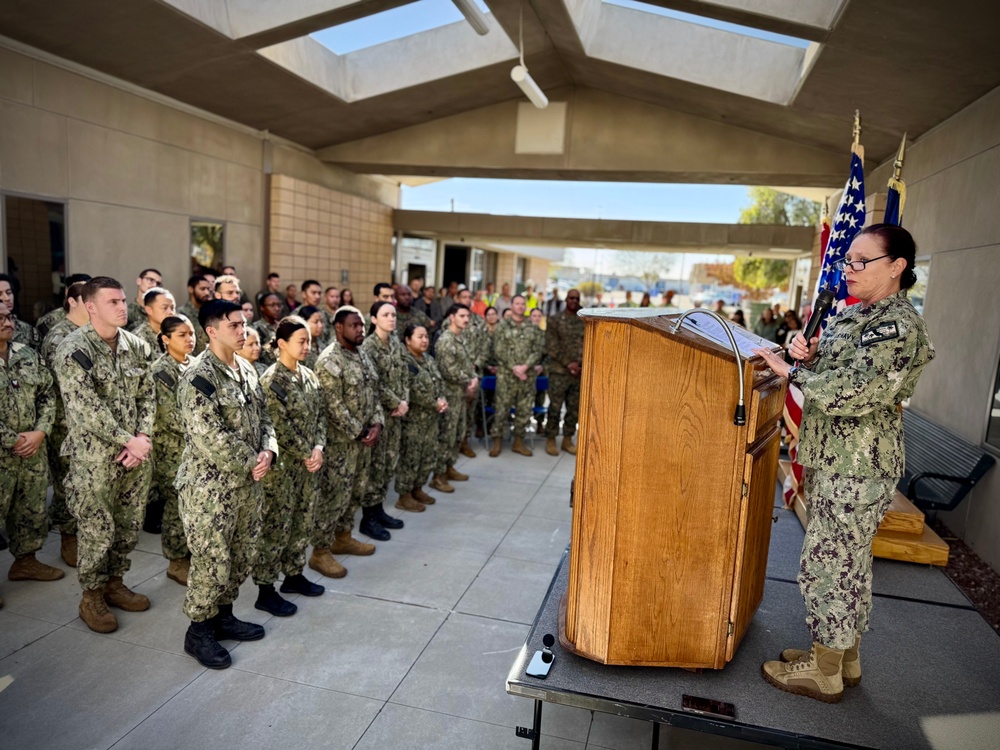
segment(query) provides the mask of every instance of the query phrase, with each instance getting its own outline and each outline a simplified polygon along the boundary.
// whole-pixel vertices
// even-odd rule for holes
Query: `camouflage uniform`
[[[331,312],[324,306],[321,310],[323,321],[325,337],[327,345],[335,341],[335,337],[333,334],[336,311]]]
[[[65,310],[60,306],[43,315],[36,323],[35,327],[43,341],[48,334],[54,327],[58,323],[66,319],[67,314]]]
[[[496,397],[497,417],[494,421],[492,432],[494,437],[503,437],[506,427],[506,415],[514,408],[514,436],[523,437],[532,417],[535,395],[536,376],[533,367],[541,362],[545,347],[543,331],[526,320],[519,324],[510,319],[499,322],[495,335],[494,344],[498,365]],[[528,365],[527,380],[521,381],[513,374],[512,368],[517,365]]]
[[[34,351],[39,352],[41,348],[42,338],[39,332],[32,326],[26,322],[11,315],[14,319],[15,329],[12,342],[24,344],[30,346]]]
[[[364,496],[372,451],[359,440],[367,427],[385,423],[380,402],[376,370],[367,353],[360,348],[354,353],[336,342],[323,351],[317,363],[317,374],[322,391],[326,423],[327,447],[323,470],[324,490],[315,511],[313,544],[317,549],[328,549],[332,546],[336,532],[351,531],[354,515]]]
[[[866,631],[871,610],[872,540],[893,496],[893,490],[904,468],[902,418],[898,405],[912,395],[920,373],[935,355],[923,322],[903,291],[863,309],[859,303],[845,309],[829,322],[811,369],[796,368],[788,379],[803,391],[804,399],[798,460],[809,469],[804,488],[811,512],[803,546],[799,582],[808,610],[807,621],[815,641],[839,651],[854,646],[856,635]]]
[[[304,465],[315,447],[324,447],[326,442],[326,425],[319,382],[316,375],[301,364],[295,374],[279,361],[268,369],[261,381],[281,455],[263,481],[264,495],[263,521],[252,571],[256,585],[273,585],[280,572],[287,576],[302,574],[306,560],[305,551],[312,536],[314,508],[318,498],[320,472],[310,473]]]
[[[235,371],[217,357],[210,349],[198,357],[180,378],[177,394],[184,430],[185,443],[175,483],[179,496],[179,506],[191,558],[184,614],[195,623],[215,617],[219,606],[233,603],[238,596],[239,588],[250,572],[256,551],[255,543],[261,528],[263,489],[251,476],[260,452],[270,449],[277,458],[278,448],[263,392],[254,368],[244,359],[237,357]]]
[[[379,397],[385,418],[383,430],[373,451],[368,484],[362,504],[365,508],[381,504],[384,500],[398,464],[402,426],[402,418],[390,416],[391,412],[403,401],[409,400],[407,369],[402,359],[403,346],[397,337],[390,335],[386,343],[382,342],[376,332],[365,339],[361,347],[369,356],[377,372]]]
[[[144,319],[133,331],[133,333],[148,344],[150,348],[152,359],[155,361],[159,356],[162,353],[158,342],[158,334],[154,332],[148,320]]]
[[[15,558],[37,552],[43,545],[48,532],[45,505],[48,478],[46,446],[44,442],[31,458],[20,458],[12,452],[20,432],[41,431],[49,435],[55,416],[55,396],[51,374],[45,367],[39,355],[28,346],[20,343],[9,343],[9,361],[0,360],[0,519],[10,536],[10,549]]]
[[[397,321],[396,332],[400,341],[404,341],[404,334],[407,327],[412,324],[423,326],[427,330],[429,336],[432,329],[432,320],[424,313],[412,306],[407,313],[397,308]]]
[[[146,461],[133,469],[127,469],[115,459],[130,439],[137,434],[153,435],[156,404],[152,378],[148,365],[148,345],[122,328],[118,331],[117,351],[113,352],[89,323],[69,334],[57,348],[53,365],[65,406],[68,434],[61,447],[61,455],[69,457],[69,470],[65,483],[68,506],[78,525],[78,576],[84,590],[100,589],[113,577],[123,576],[131,564],[128,556],[135,547],[144,512],[151,474],[150,462]]]
[[[143,306],[137,302],[131,300],[127,302],[127,308],[128,320],[125,328],[132,332],[136,332],[143,324],[148,322],[148,318]],[[195,315],[195,320],[198,318]]]
[[[191,359],[185,364],[178,363],[170,354],[162,354],[151,366],[154,381],[157,404],[153,450],[153,484],[164,504],[162,520],[161,545],[164,556],[170,560],[186,559],[189,554],[179,510],[178,494],[174,484],[184,448],[185,436],[177,399],[177,387],[181,377],[191,364]]]
[[[467,407],[466,388],[476,376],[472,357],[466,347],[464,331],[460,336],[453,333],[450,328],[445,328],[436,342],[436,362],[445,384],[445,396],[450,408],[439,416],[439,459],[435,472],[443,475],[457,460],[459,446],[466,432]]]
[[[582,363],[585,324],[583,319],[574,314],[561,313],[549,319],[545,335],[546,352],[548,356],[549,384],[548,392],[549,404],[545,433],[548,438],[554,438],[558,435],[561,411],[565,402],[566,416],[563,426],[564,437],[571,437],[575,434],[578,418],[580,391],[580,377],[573,377],[566,366],[571,362]]]
[[[404,350],[403,361],[407,371],[409,394],[409,411],[403,420],[399,462],[396,479],[396,490],[402,494],[422,487],[427,481],[429,475],[436,467],[440,451],[438,438],[439,428],[439,416],[437,410],[437,399],[444,397],[444,381],[433,357],[426,353],[419,361],[409,350]]]
[[[42,353],[43,360],[48,364],[53,374],[56,409],[54,423],[47,440],[48,461],[52,479],[53,495],[48,511],[48,515],[51,528],[63,534],[75,535],[77,531],[76,521],[71,514],[67,505],[65,486],[65,480],[69,470],[69,457],[61,455],[61,447],[67,435],[67,425],[64,404],[53,365],[58,347],[67,336],[79,327],[65,316],[53,325],[43,340]]]
[[[269,345],[275,337],[277,326],[269,323],[264,318],[260,318],[252,323],[251,325],[259,334],[261,346],[261,352],[259,360],[266,368],[277,361],[275,350]]]
[[[195,346],[191,356],[196,356],[207,349],[208,342],[208,338],[206,333],[200,324],[198,315],[200,311],[189,301],[175,310],[177,314],[183,315],[189,319],[194,330],[195,338]]]

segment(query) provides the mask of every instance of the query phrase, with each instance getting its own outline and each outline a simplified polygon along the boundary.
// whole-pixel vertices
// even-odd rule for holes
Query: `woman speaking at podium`
[[[832,703],[839,701],[845,685],[857,685],[861,677],[858,648],[872,608],[872,542],[904,469],[901,402],[911,396],[921,372],[935,354],[923,321],[908,299],[906,290],[915,284],[915,243],[905,228],[878,223],[858,233],[841,263],[849,294],[861,300],[831,318],[823,335],[807,342],[800,332],[788,350],[799,366],[788,365],[781,356],[765,349],[757,351],[774,371],[801,389],[804,397],[798,460],[807,469],[804,487],[809,513],[798,580],[805,603],[813,644],[809,650],[786,649],[779,660],[762,664],[763,678],[781,690]]]

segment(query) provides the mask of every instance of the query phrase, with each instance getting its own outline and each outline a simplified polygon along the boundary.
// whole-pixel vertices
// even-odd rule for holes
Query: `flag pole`
[[[860,112],[860,110],[856,110],[854,115],[853,132],[853,139],[851,151],[864,161],[864,148],[860,141],[862,130],[862,122]]]

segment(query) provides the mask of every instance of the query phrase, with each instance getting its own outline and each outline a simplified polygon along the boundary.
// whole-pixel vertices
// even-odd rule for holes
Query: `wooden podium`
[[[722,345],[707,334],[724,332],[721,323],[702,313],[690,315],[675,334],[674,325],[681,316],[648,309],[583,310],[586,326],[568,589],[559,634],[564,648],[605,664],[719,669],[731,660],[762,599],[774,501],[785,383],[749,351],[761,341],[742,329],[734,330],[741,353],[739,364],[727,337],[716,335]],[[743,369],[746,425],[733,424]]]

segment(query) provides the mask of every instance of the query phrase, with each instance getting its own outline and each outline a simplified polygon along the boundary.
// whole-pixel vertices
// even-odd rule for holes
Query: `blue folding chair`
[[[484,375],[480,382],[480,405],[482,413],[482,419],[484,435],[483,439],[484,445],[488,445],[491,434],[491,418],[495,416],[495,407],[488,404],[486,394],[489,393],[495,397],[496,385],[496,375]]]
[[[549,407],[542,405],[537,405],[540,403],[544,404],[547,394],[549,383],[548,377],[542,374],[536,378],[536,404],[533,408],[533,413],[536,423],[536,428],[532,436],[532,446],[534,443],[534,438],[541,433]]]

